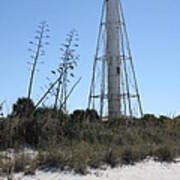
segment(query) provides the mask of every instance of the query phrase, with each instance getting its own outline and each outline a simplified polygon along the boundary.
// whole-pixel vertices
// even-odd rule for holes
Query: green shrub
[[[53,146],[45,150],[39,152],[38,157],[37,155],[38,166],[42,167],[42,168],[46,167],[53,168],[59,168],[63,170],[66,166],[68,166],[71,159],[71,156],[70,149],[65,147],[57,146]]]
[[[121,157],[121,163],[124,164],[133,164],[140,161],[144,160],[149,154],[150,156],[150,151],[148,151],[147,147],[145,150],[145,148],[142,144],[142,146],[137,145],[139,146],[134,146],[128,147],[128,146],[121,150],[120,159]]]
[[[122,164],[134,164],[134,163],[137,159],[137,158],[136,154],[131,150],[133,149],[126,149],[122,152],[121,156],[121,160]]]
[[[108,150],[105,156],[105,160],[104,158],[105,162],[106,163],[112,167],[115,167],[118,163],[118,157],[114,155],[116,154],[114,152],[111,148],[109,151]]]
[[[0,119],[0,146],[2,150],[4,150],[9,147],[20,148],[26,145],[37,148],[40,152],[35,165],[31,164],[25,163],[26,169],[26,173],[33,173],[36,166],[41,167],[48,166],[63,169],[72,169],[83,174],[87,172],[87,167],[97,168],[106,163],[113,167],[119,164],[131,164],[143,160],[148,156],[155,157],[156,160],[161,161],[171,161],[180,155],[180,122],[179,117],[172,119],[162,116],[158,118],[153,115],[146,115],[140,119],[134,119],[131,121],[125,117],[108,122],[99,121],[96,112],[88,110],[84,111],[79,110],[70,115],[65,115],[60,111],[56,111],[51,108],[38,108],[30,117],[12,117]],[[19,171],[23,169],[22,165],[25,161],[19,158],[16,164],[16,170]]]
[[[173,161],[175,156],[173,154],[171,147],[170,147],[164,146],[166,147],[160,147],[155,150],[154,149],[153,155],[155,159],[156,160],[162,162],[171,162]]]
[[[13,110],[11,116],[16,117],[29,117],[34,112],[35,108],[33,101],[30,99],[26,98],[22,97],[24,98],[18,98],[17,102],[13,105]]]

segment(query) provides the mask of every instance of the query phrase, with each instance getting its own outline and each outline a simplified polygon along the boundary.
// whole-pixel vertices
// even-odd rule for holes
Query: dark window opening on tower
[[[119,76],[120,72],[120,67],[117,67],[117,73]]]

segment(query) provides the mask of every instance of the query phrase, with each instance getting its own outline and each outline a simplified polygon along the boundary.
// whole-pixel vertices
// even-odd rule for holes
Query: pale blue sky
[[[41,20],[46,20],[50,26],[51,32],[50,46],[46,50],[47,56],[44,57],[45,64],[39,67],[40,71],[37,75],[33,94],[35,100],[38,93],[39,95],[40,87],[44,85],[46,75],[49,75],[50,70],[56,66],[58,62],[60,44],[63,43],[66,34],[73,28],[78,30],[80,37],[79,47],[80,61],[77,70],[77,77],[82,76],[83,78],[80,84],[71,98],[71,102],[68,107],[72,110],[76,108],[86,108],[87,104],[87,96],[89,88],[93,59],[95,51],[96,43],[102,0],[16,0],[0,0],[0,80],[1,84],[0,91],[0,100],[6,100],[5,111],[10,111],[10,106],[17,98],[27,94],[27,82],[29,75],[26,63],[29,59],[28,42],[33,38],[36,27]],[[134,61],[144,109],[145,113],[152,113],[170,115],[180,114],[180,0],[153,0],[149,1],[145,0],[124,0],[123,4]]]

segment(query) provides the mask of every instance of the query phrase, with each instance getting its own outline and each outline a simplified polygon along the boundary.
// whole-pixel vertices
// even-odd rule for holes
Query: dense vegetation
[[[1,150],[7,150],[7,148],[13,148],[17,151],[28,146],[39,152],[35,159],[29,160],[32,158],[23,156],[18,157],[15,163],[15,170],[23,170],[26,166],[35,169],[39,167],[54,167],[62,169],[73,169],[77,172],[82,173],[86,173],[87,167],[96,168],[100,167],[105,164],[109,164],[113,167],[120,164],[132,164],[148,157],[152,157],[156,160],[161,161],[172,161],[180,155],[180,116],[172,119],[164,116],[158,118],[153,115],[146,115],[140,119],[131,119],[123,118],[108,122],[101,122],[97,114],[94,110],[78,110],[69,115],[65,115],[62,111],[46,107],[42,108],[34,109],[33,102],[28,102],[28,106],[30,106],[31,113],[26,111],[26,106],[22,100],[18,100],[16,104],[14,105],[12,114],[5,118],[0,118],[0,146]],[[2,158],[0,155],[0,169],[5,169],[2,171],[6,172],[8,165],[3,164]]]

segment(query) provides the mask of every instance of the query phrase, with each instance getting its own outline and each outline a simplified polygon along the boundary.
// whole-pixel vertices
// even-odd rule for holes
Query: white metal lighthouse
[[[120,117],[120,69],[120,65],[119,38],[119,32],[118,13],[115,9],[118,7],[118,1],[116,0],[108,0],[110,1],[106,1],[106,28],[107,41],[106,46],[106,55],[108,67],[108,103],[109,115],[111,119],[114,118]]]
[[[97,108],[102,119],[105,115],[110,120],[116,119],[122,116],[142,116],[143,114],[135,73],[128,38],[126,27],[125,20],[122,7],[120,0],[104,0],[99,31],[96,53],[94,61],[92,78],[89,97],[89,101],[88,108],[93,109]]]

